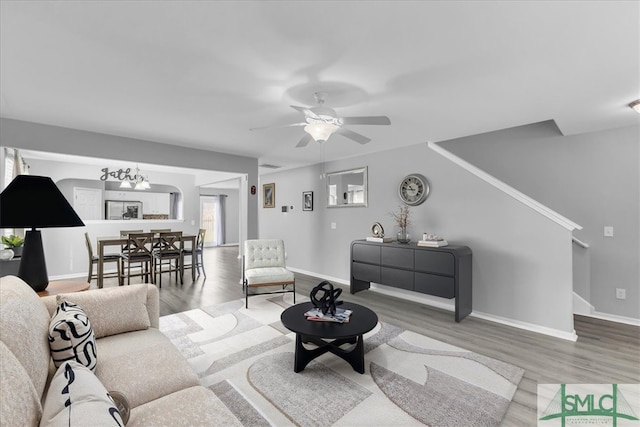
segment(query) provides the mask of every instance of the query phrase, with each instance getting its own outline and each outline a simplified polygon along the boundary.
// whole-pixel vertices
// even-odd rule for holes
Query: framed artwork
[[[263,184],[263,208],[275,208],[275,183]]]
[[[304,192],[303,193],[303,211],[313,211],[313,191],[306,191]]]

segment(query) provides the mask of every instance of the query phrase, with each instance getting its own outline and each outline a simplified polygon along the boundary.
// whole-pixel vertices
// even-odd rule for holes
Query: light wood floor
[[[640,328],[581,316],[575,316],[575,328],[579,337],[576,343],[514,328],[467,316],[460,324],[454,321],[453,313],[366,290],[352,296],[346,289],[340,298],[367,306],[376,312],[381,320],[447,343],[519,366],[526,371],[503,422],[504,426],[536,426],[537,384],[579,383],[610,384],[640,383]],[[242,298],[241,273],[237,247],[205,248],[206,281],[203,276],[192,282],[190,273],[185,273],[185,282],[181,286],[165,274],[160,292],[161,316]],[[307,296],[310,291],[322,279],[296,274],[297,292]],[[105,280],[105,286],[117,286],[115,279]]]

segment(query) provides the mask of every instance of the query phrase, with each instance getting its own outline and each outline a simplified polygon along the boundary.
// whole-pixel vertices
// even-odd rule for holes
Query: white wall
[[[593,305],[598,312],[640,319],[640,163],[640,126],[635,126],[577,135],[563,136],[552,121],[538,123],[444,142],[440,145],[498,178],[579,223],[584,229],[575,232],[576,237],[589,244],[589,249],[575,249],[582,265],[590,266],[589,271],[582,273],[583,279],[591,287],[587,290],[580,282],[576,282],[576,291]],[[605,225],[614,226],[614,237],[605,237],[603,231]],[[626,288],[626,300],[616,299],[616,288]]]
[[[473,252],[473,312],[554,331],[563,336],[571,336],[573,332],[572,299],[572,255],[571,232],[548,219],[430,150],[422,143],[412,146],[325,164],[326,172],[368,166],[369,207],[326,208],[324,181],[319,180],[320,166],[273,173],[261,177],[261,182],[276,182],[276,209],[259,209],[259,229],[261,238],[284,238],[288,255],[288,266],[345,281],[349,281],[350,242],[367,237],[372,223],[381,222],[387,235],[394,236],[397,231],[389,213],[401,204],[397,189],[402,178],[410,173],[422,173],[431,182],[431,194],[425,203],[412,209],[412,224],[407,228],[414,239],[425,231],[443,236],[452,243],[469,246]],[[302,191],[314,191],[314,212],[301,211]],[[281,213],[281,205],[294,205],[294,211]],[[331,223],[336,223],[336,229],[331,229]],[[336,139],[333,143],[344,143]]]

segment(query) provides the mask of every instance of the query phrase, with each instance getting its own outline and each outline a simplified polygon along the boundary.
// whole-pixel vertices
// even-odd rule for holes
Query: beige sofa
[[[65,299],[84,307],[96,336],[97,360],[95,375],[107,390],[121,392],[129,400],[131,411],[127,426],[195,426],[232,425],[240,423],[210,390],[200,385],[198,377],[179,351],[159,330],[159,295],[156,286],[145,284],[111,288],[41,298],[19,278],[12,276],[0,278],[0,426],[38,426],[41,420],[49,383],[56,369],[51,360],[48,338],[49,323],[59,301]]]

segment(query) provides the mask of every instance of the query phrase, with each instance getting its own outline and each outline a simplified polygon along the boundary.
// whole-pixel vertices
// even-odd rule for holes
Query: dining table
[[[127,244],[128,240],[128,236],[109,236],[105,237],[97,237],[97,253],[98,257],[97,274],[97,287],[102,289],[104,280],[104,260],[105,248],[111,246],[117,246],[121,248],[122,246]],[[196,254],[196,241],[197,235],[183,234],[181,240],[183,247],[185,243],[191,243],[190,247],[192,259],[195,260]],[[196,263],[192,262],[191,268],[192,280],[195,280],[196,268]],[[155,244],[155,239],[159,239],[159,235],[155,235],[154,242]]]

